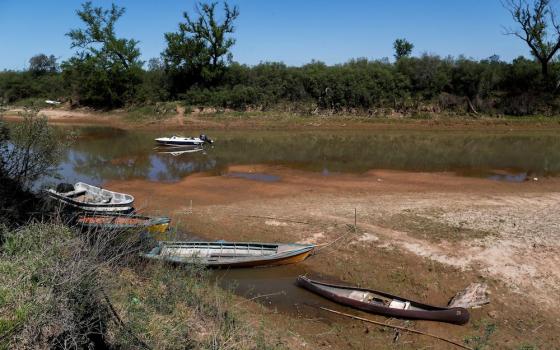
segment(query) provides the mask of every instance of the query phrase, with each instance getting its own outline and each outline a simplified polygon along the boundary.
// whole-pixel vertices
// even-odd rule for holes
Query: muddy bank
[[[248,241],[309,242],[320,244],[331,242],[342,235],[348,235],[341,243],[294,268],[270,273],[287,282],[301,272],[334,277],[349,283],[384,290],[429,303],[445,305],[456,292],[472,282],[483,281],[490,285],[492,304],[472,312],[471,322],[463,327],[418,321],[388,320],[394,324],[405,325],[459,339],[470,339],[470,346],[483,345],[513,348],[528,345],[547,348],[559,342],[557,321],[560,315],[555,306],[560,289],[560,271],[558,267],[560,252],[560,215],[556,209],[560,199],[560,180],[555,177],[517,183],[455,176],[447,173],[418,173],[376,170],[360,174],[341,174],[332,176],[268,165],[231,166],[221,177],[202,173],[186,177],[176,183],[160,183],[143,180],[111,181],[105,187],[134,194],[140,207],[146,212],[170,214],[181,230],[213,239]],[[333,319],[299,300],[298,294],[290,294],[276,307],[277,300],[262,298],[248,303],[249,307],[258,309],[266,324],[277,326],[279,335],[300,346],[318,347],[385,348],[393,346],[394,332],[370,327],[359,323]],[[401,335],[395,346],[414,348],[425,346],[443,349],[447,346],[417,336]],[[283,283],[274,284],[263,278],[269,288],[260,294],[283,292]],[[348,225],[353,224],[355,207],[358,214],[358,232],[348,234]],[[264,181],[255,174],[274,176],[275,181]],[[231,176],[227,174],[253,174],[247,177]],[[236,279],[248,278],[243,271]],[[257,300],[268,307],[260,310]],[[375,320],[388,321],[382,317],[371,316]],[[254,295],[246,288],[241,294]]]
[[[87,109],[78,109],[72,110],[61,108],[41,109],[40,114],[45,115],[52,124],[93,125],[103,125],[126,129],[165,130],[177,130],[178,128],[188,130],[279,130],[336,130],[343,129],[352,130],[356,129],[383,130],[531,130],[543,130],[560,129],[560,119],[556,118],[532,117],[484,117],[435,115],[428,119],[417,119],[402,117],[339,116],[307,116],[277,112],[257,112],[185,113],[183,108],[178,108],[177,114],[158,119],[148,116],[138,119],[130,119],[127,111],[121,110],[104,112]],[[21,109],[9,109],[3,117],[7,120],[20,120]]]

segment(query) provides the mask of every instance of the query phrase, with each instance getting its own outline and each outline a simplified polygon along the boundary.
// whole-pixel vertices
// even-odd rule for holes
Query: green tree
[[[216,10],[217,2],[211,3],[199,3],[195,9],[195,19],[185,11],[182,15],[186,21],[179,23],[179,32],[165,33],[165,39],[167,43],[167,47],[162,55],[171,79],[171,94],[184,93],[191,86],[197,84],[208,86],[216,85],[223,76],[227,64],[231,62],[230,48],[234,45],[235,39],[228,36],[235,31],[233,23],[240,14],[237,6],[230,7],[225,1],[224,6],[224,17],[221,21],[216,18]]]
[[[37,111],[31,110],[25,112],[23,121],[15,124],[8,129],[3,128],[0,124],[1,133],[0,138],[0,156],[1,164],[0,175],[5,176],[19,184],[24,189],[30,188],[33,182],[42,176],[56,176],[57,166],[62,154],[64,146],[67,142],[60,139],[60,135],[57,135],[53,127],[48,125],[46,117],[38,116]],[[8,139],[11,144],[8,148],[7,144]]]
[[[111,8],[93,7],[91,2],[85,2],[77,14],[85,24],[85,28],[71,30],[67,35],[72,41],[71,48],[78,48],[76,55],[63,64],[65,79],[71,87],[75,98],[79,103],[101,107],[116,107],[124,105],[135,97],[136,89],[141,82],[142,67],[143,63],[140,59],[140,52],[137,47],[138,41],[131,39],[117,38],[115,32],[115,23],[124,14],[125,9],[112,4]]]
[[[529,46],[531,53],[538,61],[541,65],[541,70],[543,77],[547,78],[549,74],[549,63],[560,48],[560,27],[551,4],[551,0],[533,0],[531,5],[529,1],[523,0],[506,0],[503,4],[511,14],[514,20],[519,25],[520,30],[507,29],[506,34],[513,35],[521,39]]]
[[[58,66],[56,57],[53,55],[48,56],[44,54],[39,54],[30,58],[29,63],[29,70],[34,76],[50,73],[56,73],[59,67]]]
[[[409,57],[412,52],[414,45],[405,39],[403,38],[401,39],[397,39],[395,40],[393,45],[395,52],[394,56],[397,61],[401,59],[403,57]]]

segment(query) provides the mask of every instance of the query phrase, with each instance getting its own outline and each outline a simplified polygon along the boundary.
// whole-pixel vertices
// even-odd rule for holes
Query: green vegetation
[[[141,53],[137,47],[138,42],[132,39],[117,38],[114,29],[116,21],[124,14],[125,9],[112,4],[111,10],[106,10],[100,7],[92,7],[91,2],[87,2],[82,5],[82,9],[76,12],[85,25],[85,29],[75,29],[66,34],[71,40],[71,47],[78,49],[76,55],[62,64],[64,81],[72,100],[82,104],[97,107],[119,107],[132,101],[137,92],[136,88],[141,83],[142,63],[139,59]]]
[[[295,112],[302,114],[343,114],[386,115],[396,113],[412,116],[428,116],[439,113],[451,114],[526,115],[552,116],[560,112],[560,99],[556,82],[560,79],[560,64],[554,58],[560,46],[560,31],[549,0],[507,1],[506,7],[520,28],[507,31],[525,40],[535,58],[518,57],[511,62],[503,62],[496,54],[480,61],[465,57],[444,57],[428,54],[411,56],[414,45],[405,39],[394,41],[395,63],[387,59],[371,60],[363,58],[352,59],[345,63],[329,66],[319,61],[313,61],[300,67],[288,66],[280,62],[265,62],[252,67],[234,62],[230,50],[235,43],[234,26],[240,10],[225,3],[222,8],[215,3],[199,3],[194,13],[184,12],[184,22],[179,23],[178,31],[163,34],[167,45],[160,58],[152,58],[145,67],[141,59],[137,40],[117,37],[115,30],[118,19],[124,15],[125,9],[114,5],[109,9],[94,7],[87,1],[77,13],[85,26],[68,32],[71,47],[79,49],[73,57],[59,65],[53,55],[40,54],[31,58],[28,71],[0,71],[0,102],[15,104],[26,99],[55,99],[68,102],[73,106],[91,106],[97,108],[111,108],[150,105],[158,102],[182,100],[189,107],[201,106],[238,110],[269,110]],[[137,119],[142,113],[137,114],[130,119]]]
[[[481,335],[474,335],[466,337],[465,336],[464,343],[472,347],[476,350],[481,350],[490,349],[494,348],[490,340],[492,336],[497,330],[497,325],[485,319],[481,319],[483,320],[473,322],[472,327]]]
[[[0,249],[0,349],[17,348],[154,348],[161,349],[193,348],[214,349],[228,347],[232,349],[255,349],[265,345],[262,329],[254,329],[240,318],[239,312],[235,310],[232,295],[220,289],[209,281],[207,271],[200,267],[175,267],[161,263],[146,263],[134,257],[140,246],[134,237],[139,237],[135,232],[125,238],[119,232],[104,232],[93,235],[77,235],[65,226],[54,224],[32,224],[13,230],[4,229],[5,243]]]
[[[126,119],[133,121],[144,121],[149,120],[160,121],[170,117],[174,115],[177,111],[177,105],[172,102],[158,102],[149,105],[139,106],[133,106],[126,111]]]
[[[61,155],[62,148],[68,141],[56,135],[53,128],[47,125],[46,118],[37,116],[37,111],[29,110],[23,113],[23,121],[14,125],[9,128],[4,125],[0,118],[0,223],[12,227],[20,225],[28,220],[36,214],[42,205],[29,190],[37,179],[42,176],[54,176]]]
[[[98,271],[100,264],[96,262],[95,254],[78,239],[74,239],[71,231],[61,226],[33,224],[20,229],[5,232],[5,242],[1,249],[0,268],[2,278],[0,308],[0,347],[8,349],[15,346],[23,348],[65,348],[72,344],[77,348],[87,347],[88,344],[97,345],[103,342],[95,336],[102,334],[108,320],[108,310],[101,301],[99,276]]]

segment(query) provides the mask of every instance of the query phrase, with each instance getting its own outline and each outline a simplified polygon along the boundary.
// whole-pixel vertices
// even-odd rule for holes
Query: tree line
[[[110,8],[94,7],[91,2],[85,2],[77,12],[84,25],[67,33],[74,56],[59,64],[54,56],[42,54],[31,57],[27,71],[0,71],[0,102],[12,103],[29,98],[46,98],[66,101],[73,105],[107,109],[180,100],[190,106],[210,106],[240,110],[250,109],[307,112],[387,114],[389,110],[404,113],[436,112],[505,114],[518,115],[542,114],[551,115],[560,110],[559,88],[560,64],[554,57],[560,48],[560,26],[556,20],[550,0],[510,0],[504,3],[518,27],[507,29],[506,34],[514,35],[527,43],[533,58],[518,57],[511,62],[505,62],[496,55],[480,60],[463,57],[443,57],[427,54],[412,57],[413,44],[401,38],[394,41],[394,62],[387,59],[371,60],[363,58],[353,59],[343,64],[331,65],[316,61],[297,67],[278,62],[266,62],[252,66],[234,62],[230,49],[235,43],[235,22],[240,13],[236,6],[214,3],[199,3],[193,11],[184,13],[177,31],[163,34],[167,46],[159,57],[143,62],[137,40],[117,37],[115,29],[117,23],[126,10],[113,4]]]

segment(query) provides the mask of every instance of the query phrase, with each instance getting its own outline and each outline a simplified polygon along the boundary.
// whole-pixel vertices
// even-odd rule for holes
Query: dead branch
[[[464,349],[473,350],[472,348],[466,346],[452,340],[447,339],[433,334],[409,328],[379,322],[365,318],[345,313],[337,311],[323,307],[319,307],[320,309],[336,314],[346,317],[377,325],[391,328],[417,334],[423,335],[449,343]]]

